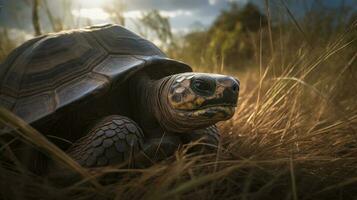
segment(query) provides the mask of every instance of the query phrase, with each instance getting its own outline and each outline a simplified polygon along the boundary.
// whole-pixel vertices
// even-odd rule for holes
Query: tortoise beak
[[[221,100],[223,104],[231,105],[232,106],[236,107],[237,105],[239,92],[240,88],[240,84],[238,79],[228,76],[220,78],[219,77],[218,82],[221,84],[225,86],[225,88],[223,92],[223,96]]]

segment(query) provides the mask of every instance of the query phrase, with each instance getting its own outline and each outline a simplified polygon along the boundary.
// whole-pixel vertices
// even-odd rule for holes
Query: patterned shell
[[[141,69],[157,70],[161,77],[177,73],[191,71],[190,67],[180,62],[169,59],[153,44],[121,26],[110,25],[94,26],[84,29],[67,31],[41,36],[28,41],[13,51],[0,67],[0,105],[12,111],[27,122],[32,123],[57,113],[65,108],[71,108],[88,99],[102,96],[112,88],[117,87],[133,74]]]

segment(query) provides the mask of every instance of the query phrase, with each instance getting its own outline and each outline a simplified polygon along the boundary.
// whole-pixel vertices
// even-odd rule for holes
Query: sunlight
[[[178,10],[170,11],[162,10],[158,12],[164,17],[173,18],[181,16],[191,16],[192,14],[192,12],[187,10]],[[140,19],[145,11],[135,10],[130,11],[124,12],[124,16],[127,18],[136,19]]]
[[[130,11],[124,12],[124,17],[127,18],[134,19],[138,19],[142,18],[142,11],[138,10],[134,10]]]
[[[74,16],[76,17],[87,18],[93,20],[108,20],[110,16],[110,15],[101,8],[83,8],[81,9],[76,9],[71,11]]]
[[[180,10],[168,11],[162,10],[164,11],[160,11],[160,13],[162,16],[172,18],[180,16],[191,16],[192,14],[192,12],[187,10]]]
[[[74,9],[70,12],[76,17],[85,18],[87,18],[94,21],[99,20],[109,20],[110,18],[110,14],[103,9],[101,8],[83,8],[81,9]],[[192,12],[191,11],[181,10],[178,10],[174,11],[159,11],[162,16],[170,18],[174,18],[180,16],[191,16]],[[124,13],[125,18],[138,19],[142,18],[143,11],[137,10],[134,10],[125,12]]]

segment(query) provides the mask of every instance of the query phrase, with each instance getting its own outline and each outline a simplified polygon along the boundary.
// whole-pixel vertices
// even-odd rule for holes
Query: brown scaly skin
[[[113,115],[106,117],[96,124],[89,133],[74,144],[68,151],[71,156],[80,164],[85,167],[102,166],[121,163],[125,160],[131,162],[130,160],[135,157],[139,150],[143,148],[143,135],[142,131],[134,121],[126,117]]]
[[[173,154],[176,149],[182,144],[201,139],[201,143],[207,143],[207,145],[213,147],[218,145],[219,141],[219,133],[214,123],[232,118],[237,102],[239,90],[239,81],[232,77],[216,74],[194,73],[186,73],[178,74],[166,77],[159,80],[152,79],[150,75],[145,72],[140,72],[129,81],[130,93],[130,101],[134,110],[135,119],[131,119],[121,116],[110,116],[99,122],[89,133],[89,134],[79,141],[70,149],[69,154],[82,165],[87,167],[91,167],[122,163],[128,161],[137,166],[143,165],[139,162],[153,161],[162,159]],[[146,161],[141,158],[137,158],[133,155],[145,156]]]

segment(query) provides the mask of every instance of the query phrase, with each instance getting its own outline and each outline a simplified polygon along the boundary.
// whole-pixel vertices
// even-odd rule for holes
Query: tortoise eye
[[[209,77],[200,77],[198,78],[194,78],[191,83],[191,88],[197,93],[201,95],[207,96],[212,95],[215,91],[215,80]]]
[[[210,90],[210,85],[206,82],[202,80],[199,80],[199,79],[194,82],[194,87],[198,90]]]

